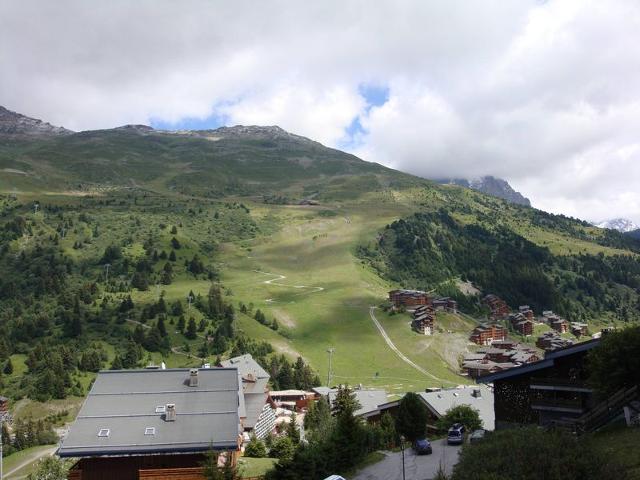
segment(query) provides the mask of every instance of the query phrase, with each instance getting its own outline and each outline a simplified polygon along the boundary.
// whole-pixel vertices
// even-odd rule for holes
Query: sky
[[[559,1],[474,0],[278,1],[150,0],[68,1],[0,0],[0,105],[77,131],[138,123],[166,129],[201,129],[234,124],[273,125],[356,154],[364,159],[429,178],[498,176],[506,179],[541,209],[596,221],[621,216],[640,221],[640,1],[563,0]]]

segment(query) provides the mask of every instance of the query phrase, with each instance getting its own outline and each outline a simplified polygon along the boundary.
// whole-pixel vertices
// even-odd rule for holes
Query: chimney
[[[166,407],[165,417],[165,421],[170,422],[175,422],[176,420],[176,411],[175,404],[167,404]]]
[[[472,396],[476,398],[481,398],[481,391],[480,389],[476,389],[474,388],[472,392]]]
[[[198,369],[191,369],[190,371],[189,384],[190,387],[197,387],[198,385]]]

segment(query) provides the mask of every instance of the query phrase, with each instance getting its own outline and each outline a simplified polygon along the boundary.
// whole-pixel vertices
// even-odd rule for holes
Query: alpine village
[[[37,119],[42,94],[22,103],[0,83],[0,159],[0,480],[640,480],[640,230],[603,225],[538,208],[490,170],[478,180],[456,180],[448,176],[365,161],[367,149],[353,143],[339,149],[275,126],[235,125],[230,109],[247,91],[215,106],[223,111],[217,124],[173,120],[121,125],[105,113],[105,128],[65,128],[52,119]],[[351,136],[364,142],[383,108],[399,108],[399,101],[358,86],[367,104]],[[115,33],[100,48],[101,56],[133,20],[124,14],[106,19]],[[46,8],[48,22],[83,23],[55,2]],[[302,62],[299,58],[275,60],[257,50],[236,59],[240,69],[255,62]],[[133,2],[94,3],[86,35],[102,13]],[[77,38],[65,55],[84,65],[92,55]],[[151,97],[159,78],[145,71],[148,92],[131,93],[130,106]],[[191,70],[175,66],[177,99]],[[31,34],[45,51],[51,51],[33,23]],[[90,109],[94,97],[79,87],[77,93]],[[140,2],[160,12],[172,2]],[[261,16],[257,1],[240,16]],[[183,34],[199,22],[196,14],[180,28]],[[142,47],[136,35],[120,53]],[[260,108],[281,108],[286,95]],[[158,47],[148,58],[173,54]],[[386,34],[382,28],[375,35],[383,46]],[[473,43],[498,41],[489,34]],[[534,8],[557,8],[552,0]],[[416,130],[439,129],[426,122]],[[149,27],[138,17],[135,30]],[[41,57],[43,72],[52,64]],[[349,101],[334,92],[343,107]],[[0,31],[0,44],[11,35]],[[126,68],[141,69],[132,59]],[[118,73],[100,69],[107,78]]]

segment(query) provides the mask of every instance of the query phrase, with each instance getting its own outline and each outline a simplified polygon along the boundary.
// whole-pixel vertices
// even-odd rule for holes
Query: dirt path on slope
[[[391,350],[403,361],[421,373],[437,381],[444,383],[452,384],[452,382],[440,378],[432,374],[422,367],[416,364],[402,353],[395,345],[387,334],[383,327],[375,316],[374,310],[377,307],[371,306],[369,312],[372,320],[385,341]]]

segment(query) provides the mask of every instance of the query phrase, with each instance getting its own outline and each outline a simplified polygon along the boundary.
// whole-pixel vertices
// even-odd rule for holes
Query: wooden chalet
[[[532,321],[532,323],[535,319],[535,315],[532,309],[527,305],[522,305],[524,306],[519,306],[519,313],[523,315],[526,319]]]
[[[396,290],[389,291],[389,301],[397,308],[411,308],[423,305],[428,305],[430,302],[430,297],[426,292],[417,290],[400,289]]]
[[[435,299],[430,303],[436,311],[445,311],[451,313],[457,313],[458,309],[458,305],[456,301],[448,297],[443,298]]]
[[[105,371],[99,372],[88,396],[57,453],[61,457],[79,459],[68,474],[70,480],[104,480],[175,479],[204,480],[201,466],[207,452],[214,451],[220,456],[229,457],[235,464],[240,447],[242,427],[240,419],[241,403],[238,369],[216,368],[212,369],[184,369]]]
[[[493,294],[488,294],[483,298],[482,302],[487,305],[490,310],[489,318],[492,320],[499,320],[507,318],[510,313],[510,310],[506,302],[499,297]]]
[[[473,331],[470,337],[471,341],[479,345],[489,345],[495,341],[501,341],[506,339],[508,333],[506,328],[496,324],[483,324],[476,327]]]
[[[572,334],[577,337],[586,336],[588,335],[588,324],[585,323],[573,322],[570,324],[571,332]]]
[[[436,314],[434,308],[430,305],[424,305],[417,308],[413,313],[413,319],[411,323],[412,329],[420,334],[431,335],[435,333],[435,322]]]
[[[552,425],[559,421],[582,416],[594,406],[593,390],[586,384],[587,374],[585,359],[588,352],[599,345],[599,339],[586,342],[547,353],[544,359],[504,371],[478,377],[480,383],[493,383],[494,389],[496,429],[509,428],[530,424],[543,426]]]
[[[552,351],[567,347],[572,345],[575,343],[571,340],[562,338],[557,332],[553,331],[543,333],[541,336],[539,336],[536,342],[536,346],[546,351]]]
[[[527,319],[523,313],[519,313],[509,315],[509,320],[514,330],[520,334],[524,336],[529,336],[533,334],[534,326],[532,321]]]

